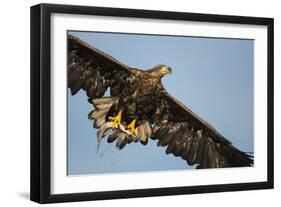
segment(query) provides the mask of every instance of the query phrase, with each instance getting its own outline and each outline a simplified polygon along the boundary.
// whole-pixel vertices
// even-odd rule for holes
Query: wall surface
[[[0,206],[36,206],[37,204],[29,201],[29,96],[29,23],[29,6],[43,2],[46,3],[78,4],[85,5],[118,7],[142,9],[168,10],[175,11],[222,14],[271,17],[275,18],[275,135],[275,189],[254,191],[204,194],[177,196],[145,198],[90,202],[55,204],[53,206],[123,206],[149,206],[153,205],[162,206],[184,205],[193,206],[226,206],[264,206],[277,203],[281,203],[281,184],[280,175],[281,167],[280,160],[281,154],[279,149],[281,132],[278,125],[281,121],[280,107],[281,103],[280,91],[281,89],[281,76],[279,68],[281,67],[281,60],[276,58],[281,56],[281,44],[280,40],[281,34],[281,18],[280,7],[277,0],[257,1],[233,0],[229,1],[219,0],[205,1],[201,0],[193,1],[182,1],[178,0],[168,1],[158,1],[144,0],[140,1],[120,0],[95,1],[85,0],[77,1],[73,0],[65,1],[62,0],[58,1],[51,0],[47,1],[14,1],[3,1],[1,5],[1,30],[0,34],[1,38],[0,49],[1,56],[0,75],[1,100],[0,115],[1,126],[0,135],[1,139],[0,144],[0,162],[1,166],[0,177],[0,193],[1,197],[0,202]]]

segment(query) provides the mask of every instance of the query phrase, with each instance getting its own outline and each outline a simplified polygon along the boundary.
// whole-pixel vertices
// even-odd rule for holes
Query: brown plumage
[[[233,145],[209,124],[194,113],[184,105],[170,95],[166,91],[161,83],[161,78],[165,75],[172,72],[170,67],[163,65],[157,65],[153,68],[145,71],[127,66],[110,56],[91,46],[74,36],[68,35],[68,86],[71,90],[71,94],[74,95],[81,89],[85,90],[89,98],[89,102],[92,103],[95,109],[89,114],[89,118],[94,120],[94,127],[98,128],[106,126],[104,124],[122,112],[122,123],[116,127],[113,122],[109,124],[113,129],[111,133],[108,137],[108,142],[112,142],[117,139],[116,145],[120,150],[127,144],[133,141],[139,141],[143,144],[147,143],[149,137],[158,140],[158,146],[167,146],[166,153],[171,153],[184,159],[190,165],[196,164],[198,168],[238,167],[245,166],[252,166],[253,162],[252,157],[234,147]],[[136,120],[135,133],[129,132],[128,125],[134,120]],[[110,88],[110,97],[103,97],[108,88]]]

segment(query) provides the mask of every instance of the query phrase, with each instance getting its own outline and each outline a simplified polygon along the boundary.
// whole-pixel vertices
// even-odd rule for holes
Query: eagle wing
[[[162,113],[158,113],[155,124],[153,128],[153,133],[152,138],[159,140],[157,144],[159,146],[167,146],[166,152],[167,154],[172,153],[176,156],[179,156],[185,160],[186,160],[189,165],[197,165],[197,168],[233,167],[250,166],[254,163],[251,156],[235,148],[234,146],[209,124],[193,112],[187,107],[174,98],[164,90],[160,105]]]
[[[133,75],[127,66],[105,53],[91,46],[78,38],[68,34],[68,87],[70,88],[72,96],[75,94],[81,89],[85,90],[89,98],[98,98],[102,97],[108,88],[110,87],[111,96],[118,96],[122,90],[122,88],[126,85],[126,81],[131,77],[133,77]]]

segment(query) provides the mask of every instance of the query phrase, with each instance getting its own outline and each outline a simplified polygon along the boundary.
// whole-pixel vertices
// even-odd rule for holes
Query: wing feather
[[[105,53],[95,48],[76,37],[68,34],[68,87],[70,88],[72,96],[75,94],[81,89],[85,90],[88,97],[93,98],[101,98],[110,86],[112,96],[118,96],[122,90],[122,86],[126,86],[126,82],[130,77],[133,78],[133,74],[131,72],[129,67],[122,63]]]
[[[161,103],[165,103],[165,108],[161,115],[152,115],[156,121],[153,130],[152,138],[159,140],[157,146],[167,146],[166,152],[167,154],[172,153],[176,156],[181,156],[190,165],[197,165],[197,168],[207,168],[228,167],[253,166],[253,161],[249,155],[237,149],[213,127],[197,115],[184,105],[170,95],[164,90],[164,91],[161,97]],[[155,109],[155,113],[160,110]]]

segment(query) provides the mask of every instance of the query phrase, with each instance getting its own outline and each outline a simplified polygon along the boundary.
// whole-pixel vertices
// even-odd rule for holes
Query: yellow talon
[[[113,123],[112,128],[116,128],[117,126],[121,124],[122,115],[122,111],[120,111],[117,116],[113,117],[109,117],[109,120],[112,121],[113,121]]]
[[[130,132],[135,135],[136,135],[136,131],[135,127],[136,119],[134,119],[128,126],[127,128],[130,129]]]

